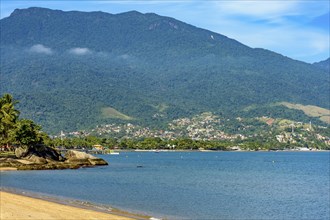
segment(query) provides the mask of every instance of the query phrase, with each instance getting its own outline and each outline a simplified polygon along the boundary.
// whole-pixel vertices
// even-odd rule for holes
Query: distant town
[[[191,118],[180,118],[172,121],[167,125],[167,129],[162,130],[152,129],[148,127],[143,127],[132,123],[120,124],[115,123],[111,124],[100,125],[90,130],[77,131],[62,133],[53,137],[62,139],[69,138],[83,138],[89,136],[112,138],[118,141],[129,140],[142,141],[148,138],[157,138],[164,141],[171,141],[181,139],[189,139],[193,141],[201,142],[205,141],[222,143],[227,149],[234,150],[246,149],[261,150],[269,150],[273,149],[278,150],[288,149],[303,150],[311,150],[330,149],[330,135],[329,128],[309,123],[298,122],[285,119],[277,119],[266,117],[260,117],[252,119],[239,118],[230,119],[222,118],[209,112],[206,112],[195,116]]]

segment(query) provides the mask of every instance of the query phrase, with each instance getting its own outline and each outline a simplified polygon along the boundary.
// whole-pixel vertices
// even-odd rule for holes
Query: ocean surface
[[[102,204],[137,213],[150,215],[158,218],[177,219],[330,219],[330,152],[162,152],[158,153],[150,152],[121,152],[120,155],[100,155],[109,162],[109,166],[71,170],[33,171],[1,172],[1,188],[33,192],[53,197],[86,201],[98,204]]]

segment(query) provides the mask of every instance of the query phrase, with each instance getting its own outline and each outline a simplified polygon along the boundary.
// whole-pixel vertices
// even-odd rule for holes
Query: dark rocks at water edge
[[[102,159],[83,152],[72,150],[67,151],[64,157],[58,152],[54,149],[46,146],[37,146],[28,148],[20,147],[15,150],[15,157],[10,158],[8,157],[4,158],[0,158],[0,168],[3,167],[17,168],[19,170],[35,170],[58,169],[76,169],[82,167],[89,167],[103,165],[109,165],[106,161]]]

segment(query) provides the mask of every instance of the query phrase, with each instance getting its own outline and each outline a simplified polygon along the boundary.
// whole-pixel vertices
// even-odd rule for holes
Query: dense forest
[[[330,70],[330,58],[327,59],[319,62],[313,63],[313,65],[319,68],[321,68],[329,72]]]
[[[301,111],[273,104],[283,101],[318,106],[329,110],[329,87],[330,79],[328,71],[313,65],[291,59],[267,50],[250,48],[223,35],[195,27],[172,18],[161,16],[151,13],[144,14],[134,11],[115,15],[101,12],[66,12],[41,8],[16,9],[9,17],[0,20],[1,32],[1,69],[0,94],[11,93],[21,101],[17,105],[22,111],[23,117],[32,119],[43,126],[44,131],[57,135],[61,130],[70,131],[85,129],[108,123],[133,123],[151,127],[163,128],[169,122],[177,118],[188,117],[207,111],[230,118],[241,117],[257,117],[262,116],[286,118],[304,122],[323,123],[316,118],[312,119]]]
[[[1,150],[12,150],[14,145],[16,146],[33,147],[39,144],[44,144],[45,140],[50,140],[47,134],[41,131],[41,126],[36,124],[32,120],[19,118],[20,113],[15,106],[18,102],[9,94],[4,94],[0,99],[0,144]]]
[[[273,121],[273,125],[269,126],[265,121],[269,121],[269,118],[253,119],[248,119],[224,120],[210,113],[204,113],[191,119],[186,118],[181,120],[175,120],[171,125],[171,129],[174,136],[157,136],[157,134],[135,136],[126,132],[119,136],[110,136],[119,132],[111,132],[106,135],[101,134],[100,130],[95,133],[85,133],[81,132],[72,136],[67,135],[52,137],[42,131],[41,126],[37,124],[32,120],[19,118],[20,113],[15,106],[19,103],[9,94],[4,94],[0,99],[0,151],[11,151],[19,146],[32,149],[39,146],[49,146],[54,148],[79,149],[93,149],[93,145],[103,145],[107,149],[138,150],[230,150],[238,148],[244,150],[286,150],[297,149],[302,147],[310,149],[330,149],[329,139],[330,135],[329,130],[325,127],[306,125],[286,120]],[[130,125],[130,130],[134,130],[133,125]],[[294,125],[295,132],[292,130]],[[191,132],[194,133],[191,137]]]

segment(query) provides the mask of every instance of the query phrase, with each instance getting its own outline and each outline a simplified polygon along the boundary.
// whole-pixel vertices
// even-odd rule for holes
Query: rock
[[[29,153],[36,155],[36,156],[44,158],[49,160],[58,161],[63,161],[64,159],[61,154],[54,149],[50,147],[42,145],[38,145],[31,148],[30,149]]]
[[[16,167],[20,165],[21,163],[16,160],[17,159],[9,158],[0,158],[0,167]]]
[[[67,164],[72,164],[82,166],[90,166],[92,165],[89,161],[88,159],[79,159],[71,158],[73,159],[69,159],[65,161]]]
[[[65,158],[68,159],[96,159],[98,158],[90,154],[87,154],[87,153],[74,150],[70,150],[65,154]]]
[[[0,167],[13,168],[20,170],[38,170],[61,169],[77,169],[83,166],[87,166],[106,165],[108,164],[105,160],[86,153],[72,150],[68,151],[66,155],[68,160],[66,160],[55,150],[49,147],[43,146],[36,146],[38,147],[24,148],[18,148],[15,154],[19,159],[9,158],[0,158]]]
[[[27,161],[34,164],[47,164],[48,162],[57,161],[62,161],[65,159],[54,149],[46,146],[40,145],[36,146],[30,147],[19,147],[15,150],[15,154],[17,158],[26,160]]]
[[[49,170],[66,169],[77,169],[81,167],[78,165],[73,164],[69,164],[62,162],[54,162],[56,163],[40,164],[22,164],[18,166],[17,167],[18,170]]]
[[[17,159],[17,161],[23,164],[33,164],[33,162],[23,159]]]
[[[35,164],[46,164],[48,163],[46,159],[42,157],[37,156],[33,154],[28,155],[30,156],[25,157],[25,159]]]
[[[29,148],[25,147],[19,147],[15,149],[15,156],[18,158],[22,158],[28,155],[29,151]]]
[[[75,163],[81,165],[87,165],[85,166],[92,165],[108,165],[108,163],[104,160],[100,158],[98,158],[92,155],[88,154],[87,153],[73,150],[68,150],[65,156],[65,159],[66,157],[68,163]]]
[[[64,159],[61,155],[60,153],[59,153],[54,149],[46,146],[40,145],[36,146],[30,147],[20,147],[16,148],[15,153],[16,157],[20,159],[20,158],[29,159],[30,157],[33,159],[37,159],[34,157],[32,157],[32,155],[52,161],[64,161]]]
[[[96,158],[98,159],[89,159],[89,162],[93,165],[108,165],[108,163],[104,160],[100,158]]]

